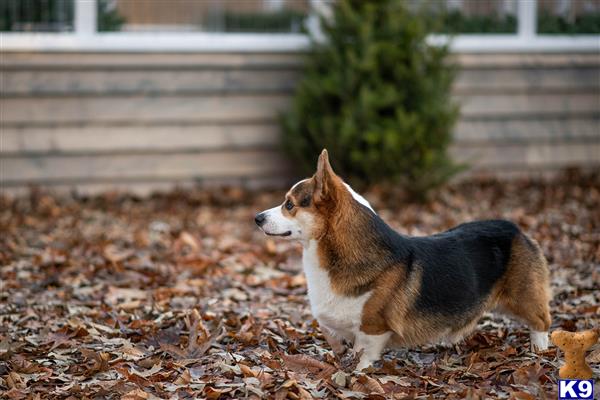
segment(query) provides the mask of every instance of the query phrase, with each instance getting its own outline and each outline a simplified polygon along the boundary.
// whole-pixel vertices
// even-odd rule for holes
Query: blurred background
[[[14,192],[36,185],[90,192],[114,188],[143,192],[183,185],[241,185],[245,187],[281,187],[294,179],[293,164],[281,149],[280,113],[287,111],[303,70],[303,55],[310,47],[309,35],[320,36],[319,16],[327,16],[333,1],[319,0],[0,0],[0,78],[1,178],[3,191]],[[442,0],[430,2],[445,14],[429,41],[444,44],[451,37],[450,51],[459,69],[451,94],[460,105],[461,114],[453,130],[452,158],[470,163],[464,175],[513,176],[549,174],[566,168],[594,169],[600,164],[600,0]]]

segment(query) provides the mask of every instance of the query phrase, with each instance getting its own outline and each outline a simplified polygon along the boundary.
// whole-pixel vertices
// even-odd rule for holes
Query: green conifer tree
[[[328,148],[335,170],[354,184],[361,186],[377,183],[388,183],[401,186],[413,195],[422,196],[430,189],[442,184],[460,168],[448,158],[447,150],[459,109],[451,100],[451,87],[454,76],[454,67],[448,63],[448,47],[427,45],[426,38],[433,26],[425,16],[408,8],[403,0],[336,0],[332,18],[322,21],[322,29],[326,40],[315,42],[307,60],[306,70],[299,84],[290,112],[283,116],[284,146],[304,174],[313,172],[316,157],[323,148]]]

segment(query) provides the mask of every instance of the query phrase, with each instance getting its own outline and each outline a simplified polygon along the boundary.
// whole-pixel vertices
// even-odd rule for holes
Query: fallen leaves
[[[367,394],[385,394],[385,391],[381,385],[377,380],[366,375],[360,375],[356,377],[352,377],[351,384],[350,386],[352,390],[360,392]]]
[[[259,398],[298,399],[321,398],[498,398],[531,399],[556,397],[558,355],[554,347],[539,356],[529,352],[528,331],[519,323],[500,316],[485,316],[475,333],[454,347],[427,346],[389,351],[367,374],[351,372],[358,360],[349,352],[339,360],[330,350],[307,305],[306,282],[300,266],[300,247],[296,244],[264,237],[253,225],[253,214],[281,201],[282,193],[252,193],[231,189],[207,191],[176,191],[143,199],[112,193],[90,198],[53,196],[40,190],[16,199],[0,197],[0,345],[0,388],[3,398],[118,398],[122,399]],[[553,329],[581,330],[600,325],[600,180],[594,176],[542,181],[517,181],[510,183],[473,181],[449,187],[425,204],[403,204],[398,197],[375,190],[366,195],[384,219],[404,234],[431,234],[468,220],[490,218],[513,219],[540,243],[550,264],[554,297],[552,303]],[[599,347],[587,355],[590,362],[600,359]]]
[[[208,350],[216,338],[215,336],[210,334],[202,322],[202,319],[197,310],[194,309],[191,314],[191,318],[189,315],[185,317],[185,323],[189,332],[188,343],[185,349],[179,347],[171,344],[161,344],[161,349],[180,359],[190,359],[188,360],[199,359]]]
[[[304,354],[288,355],[281,353],[279,355],[282,359],[286,368],[293,371],[301,373],[310,373],[319,379],[328,378],[338,369],[336,367],[330,364],[323,362]]]
[[[83,348],[79,351],[83,354],[84,369],[85,369],[84,375],[88,377],[96,374],[97,373],[106,371],[109,369],[109,365],[110,355],[105,352],[99,352]]]
[[[52,344],[48,351],[51,351],[59,347],[72,344],[71,339],[78,337],[82,337],[88,335],[86,328],[79,327],[75,330],[71,330],[69,326],[65,326],[54,332],[50,333],[43,344]]]

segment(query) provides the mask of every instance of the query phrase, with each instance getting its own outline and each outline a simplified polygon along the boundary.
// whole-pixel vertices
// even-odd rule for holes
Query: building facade
[[[241,0],[192,2],[196,8],[183,1],[169,14],[154,0],[155,7],[135,10],[132,1],[72,0],[71,9],[64,8],[65,26],[48,21],[14,23],[1,32],[0,145],[2,191],[18,191],[32,184],[89,191],[117,188],[145,191],[181,185],[242,184],[248,186],[278,186],[292,179],[292,169],[281,149],[278,114],[286,110],[302,70],[302,55],[309,45],[308,37],[296,28],[298,17],[310,28],[323,3],[319,1],[251,0],[242,4]],[[600,167],[600,36],[596,33],[540,34],[540,13],[550,10],[563,21],[596,12],[586,8],[586,0],[573,1],[569,9],[564,1],[489,1],[484,11],[466,0],[448,0],[443,6],[463,10],[466,15],[514,16],[514,32],[460,34],[450,44],[461,70],[453,91],[463,110],[455,131],[454,157],[471,165],[470,174],[512,175],[550,173],[567,167],[592,168]],[[444,34],[431,36],[431,43],[448,41]]]

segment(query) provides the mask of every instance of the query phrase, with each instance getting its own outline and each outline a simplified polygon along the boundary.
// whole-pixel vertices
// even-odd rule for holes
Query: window
[[[78,51],[253,52],[279,52],[302,51],[310,45],[307,30],[319,37],[319,15],[326,15],[330,4],[336,0],[0,0],[0,14],[1,46],[3,51]],[[600,52],[600,2],[596,0],[406,0],[415,7],[425,7],[428,12],[440,13],[441,21],[437,29],[439,33],[431,36],[430,43],[447,43],[450,38],[453,50],[467,52],[520,52],[543,51],[577,52],[586,51]]]
[[[540,0],[538,3],[538,8],[537,29],[539,34],[600,34],[600,1],[596,0]]]
[[[98,25],[100,31],[157,32],[239,32],[262,33],[302,33],[304,21],[310,9],[310,0],[304,0],[132,0],[99,0]]]
[[[443,33],[462,34],[489,33],[517,33],[517,5],[515,1],[511,0],[451,0],[441,1],[437,0],[435,3],[441,5],[442,21],[440,32]]]
[[[74,18],[74,0],[2,0],[0,3],[0,31],[27,32],[68,32],[73,31],[74,27],[73,22]]]

